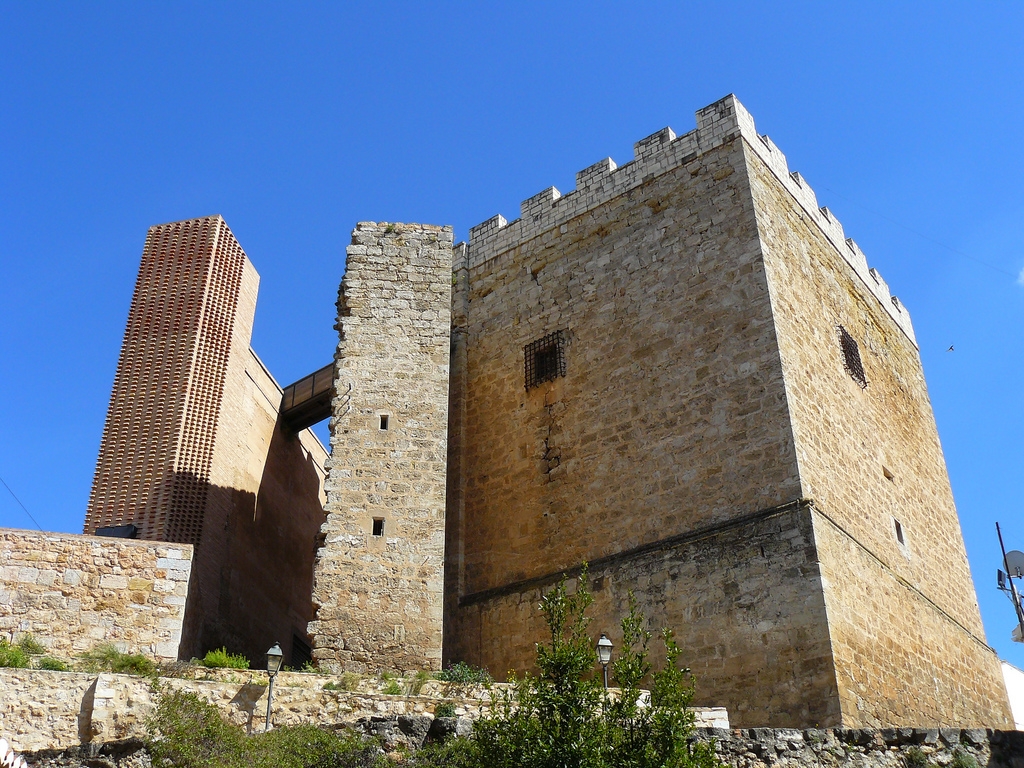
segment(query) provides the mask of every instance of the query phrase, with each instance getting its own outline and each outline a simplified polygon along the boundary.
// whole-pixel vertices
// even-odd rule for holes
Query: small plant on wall
[[[208,651],[204,657],[199,663],[204,667],[211,668],[249,669],[250,663],[248,658],[241,654],[229,654],[225,646],[219,649]]]

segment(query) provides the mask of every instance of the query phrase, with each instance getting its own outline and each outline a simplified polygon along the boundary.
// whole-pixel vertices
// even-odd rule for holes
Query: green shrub
[[[442,743],[433,743],[410,755],[402,764],[404,768],[476,768],[480,766],[479,757],[474,744],[470,739],[457,738],[448,740]],[[579,768],[589,768],[587,765]]]
[[[354,735],[337,733],[308,725],[278,727],[266,733],[257,734],[246,740],[243,752],[243,761],[238,768],[315,768],[383,768],[389,764],[378,745],[374,742]]]
[[[447,668],[436,674],[436,679],[447,682],[461,684],[475,684],[488,685],[494,681],[491,676],[485,669],[474,667],[464,662],[460,661],[449,665]]]
[[[229,766],[241,764],[245,737],[242,729],[225,721],[215,706],[202,700],[195,693],[177,691],[160,697],[155,713],[147,722],[147,730],[150,735],[147,744],[154,766],[165,768],[204,768],[216,766]]]
[[[112,643],[101,643],[89,651],[81,655],[82,664],[86,671],[93,672],[109,672],[150,676],[155,675],[157,670],[156,664],[150,659],[140,654],[129,654],[123,653]]]
[[[401,686],[396,679],[386,680],[386,683],[381,692],[388,695],[401,695],[403,691]]]
[[[48,656],[42,656],[37,663],[37,667],[40,669],[54,671],[68,671],[69,667],[66,663],[58,659]]]
[[[456,708],[454,703],[445,701],[440,703],[435,707],[434,714],[435,718],[443,718],[454,717],[456,714]]]
[[[385,768],[387,762],[380,748],[375,742],[352,735],[323,730],[312,725],[284,726],[246,738],[241,728],[227,723],[215,706],[204,701],[194,694],[178,691],[161,697],[154,715],[146,722],[150,736],[147,744],[155,768]]]
[[[954,752],[951,764],[952,768],[980,768],[977,759],[971,754],[961,747],[957,747]]]
[[[17,641],[17,646],[21,648],[26,654],[33,655],[42,655],[45,651],[44,646],[30,634],[25,634]]]
[[[250,663],[248,658],[241,654],[231,654],[227,652],[226,647],[222,647],[219,649],[208,651],[204,657],[199,663],[203,666],[209,668],[249,669]]]
[[[29,659],[25,651],[19,645],[12,645],[5,639],[0,639],[0,667],[17,668],[24,668],[28,667]]]
[[[927,768],[928,764],[927,757],[921,748],[917,746],[912,746],[906,750],[904,757],[904,762],[907,768]]]
[[[510,689],[494,694],[490,714],[479,719],[466,745],[435,753],[427,750],[416,765],[461,768],[563,767],[598,768],[721,768],[712,744],[694,740],[694,715],[688,708],[694,692],[691,673],[678,665],[680,650],[669,631],[662,632],[667,662],[664,668],[655,672],[648,660],[648,645],[651,635],[632,595],[629,614],[622,620],[622,645],[612,670],[621,694],[614,700],[608,697],[597,675],[594,644],[587,631],[589,622],[585,612],[592,602],[585,568],[574,593],[568,594],[565,577],[542,598],[541,609],[550,632],[551,643],[538,644],[536,660],[539,676],[512,677]],[[649,679],[651,694],[649,705],[639,705],[639,684]]]

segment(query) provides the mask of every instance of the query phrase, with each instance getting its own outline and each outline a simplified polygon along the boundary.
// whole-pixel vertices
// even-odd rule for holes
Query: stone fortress
[[[468,242],[455,244],[450,227],[363,222],[354,230],[338,301],[339,342],[332,365],[282,389],[249,347],[259,277],[221,217],[153,226],[147,238],[105,427],[83,536],[0,531],[0,630],[41,634],[73,616],[59,641],[74,650],[97,638],[115,639],[158,656],[187,658],[223,644],[256,660],[277,640],[295,667],[310,659],[331,671],[428,670],[459,659],[488,669],[500,680],[507,670],[528,668],[544,629],[536,606],[544,589],[590,564],[593,628],[618,642],[618,623],[632,592],[655,628],[672,627],[698,680],[697,703],[727,707],[733,726],[1013,726],[999,662],[987,646],[910,317],[856,245],[732,95],[697,112],[697,128],[679,137],[667,128],[635,144],[635,158],[620,168],[609,158],[579,172],[571,194],[550,188],[523,202],[519,219],[493,218],[471,229]],[[330,454],[307,428],[330,417]]]

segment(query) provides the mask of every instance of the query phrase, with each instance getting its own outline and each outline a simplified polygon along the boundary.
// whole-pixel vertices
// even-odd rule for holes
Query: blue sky
[[[146,230],[152,223],[222,213],[263,278],[253,346],[283,384],[331,360],[334,306],[350,229],[363,219],[451,223],[458,237],[496,212],[515,219],[520,201],[550,185],[571,191],[575,172],[608,155],[621,164],[631,159],[633,142],[669,124],[680,134],[694,128],[694,111],[734,91],[863,250],[912,314],[990,643],[1008,660],[1024,668],[1024,646],[1008,641],[1014,621],[1010,604],[993,586],[999,558],[994,523],[1001,520],[1009,547],[1024,549],[1024,414],[1021,403],[1024,374],[1024,9],[1018,2],[960,3],[601,3],[389,3],[0,3],[0,475],[45,530],[80,531],[123,329]],[[35,527],[7,490],[0,486],[0,526]]]

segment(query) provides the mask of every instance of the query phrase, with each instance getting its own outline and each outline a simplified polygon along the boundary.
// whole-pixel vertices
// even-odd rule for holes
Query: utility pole
[[[998,521],[996,527],[1002,554],[1006,578],[1008,582],[1008,590],[1015,609],[1018,625],[1013,635],[1013,639],[1018,642],[1024,642],[1024,608],[1021,604],[1021,600],[1014,581],[1014,571],[1017,578],[1024,578],[1021,568],[1021,564],[1015,561],[1013,569],[1011,568]],[[1003,572],[999,571],[1000,588],[1007,591],[1002,578]],[[1020,552],[1013,552],[1014,555],[1020,555]]]

